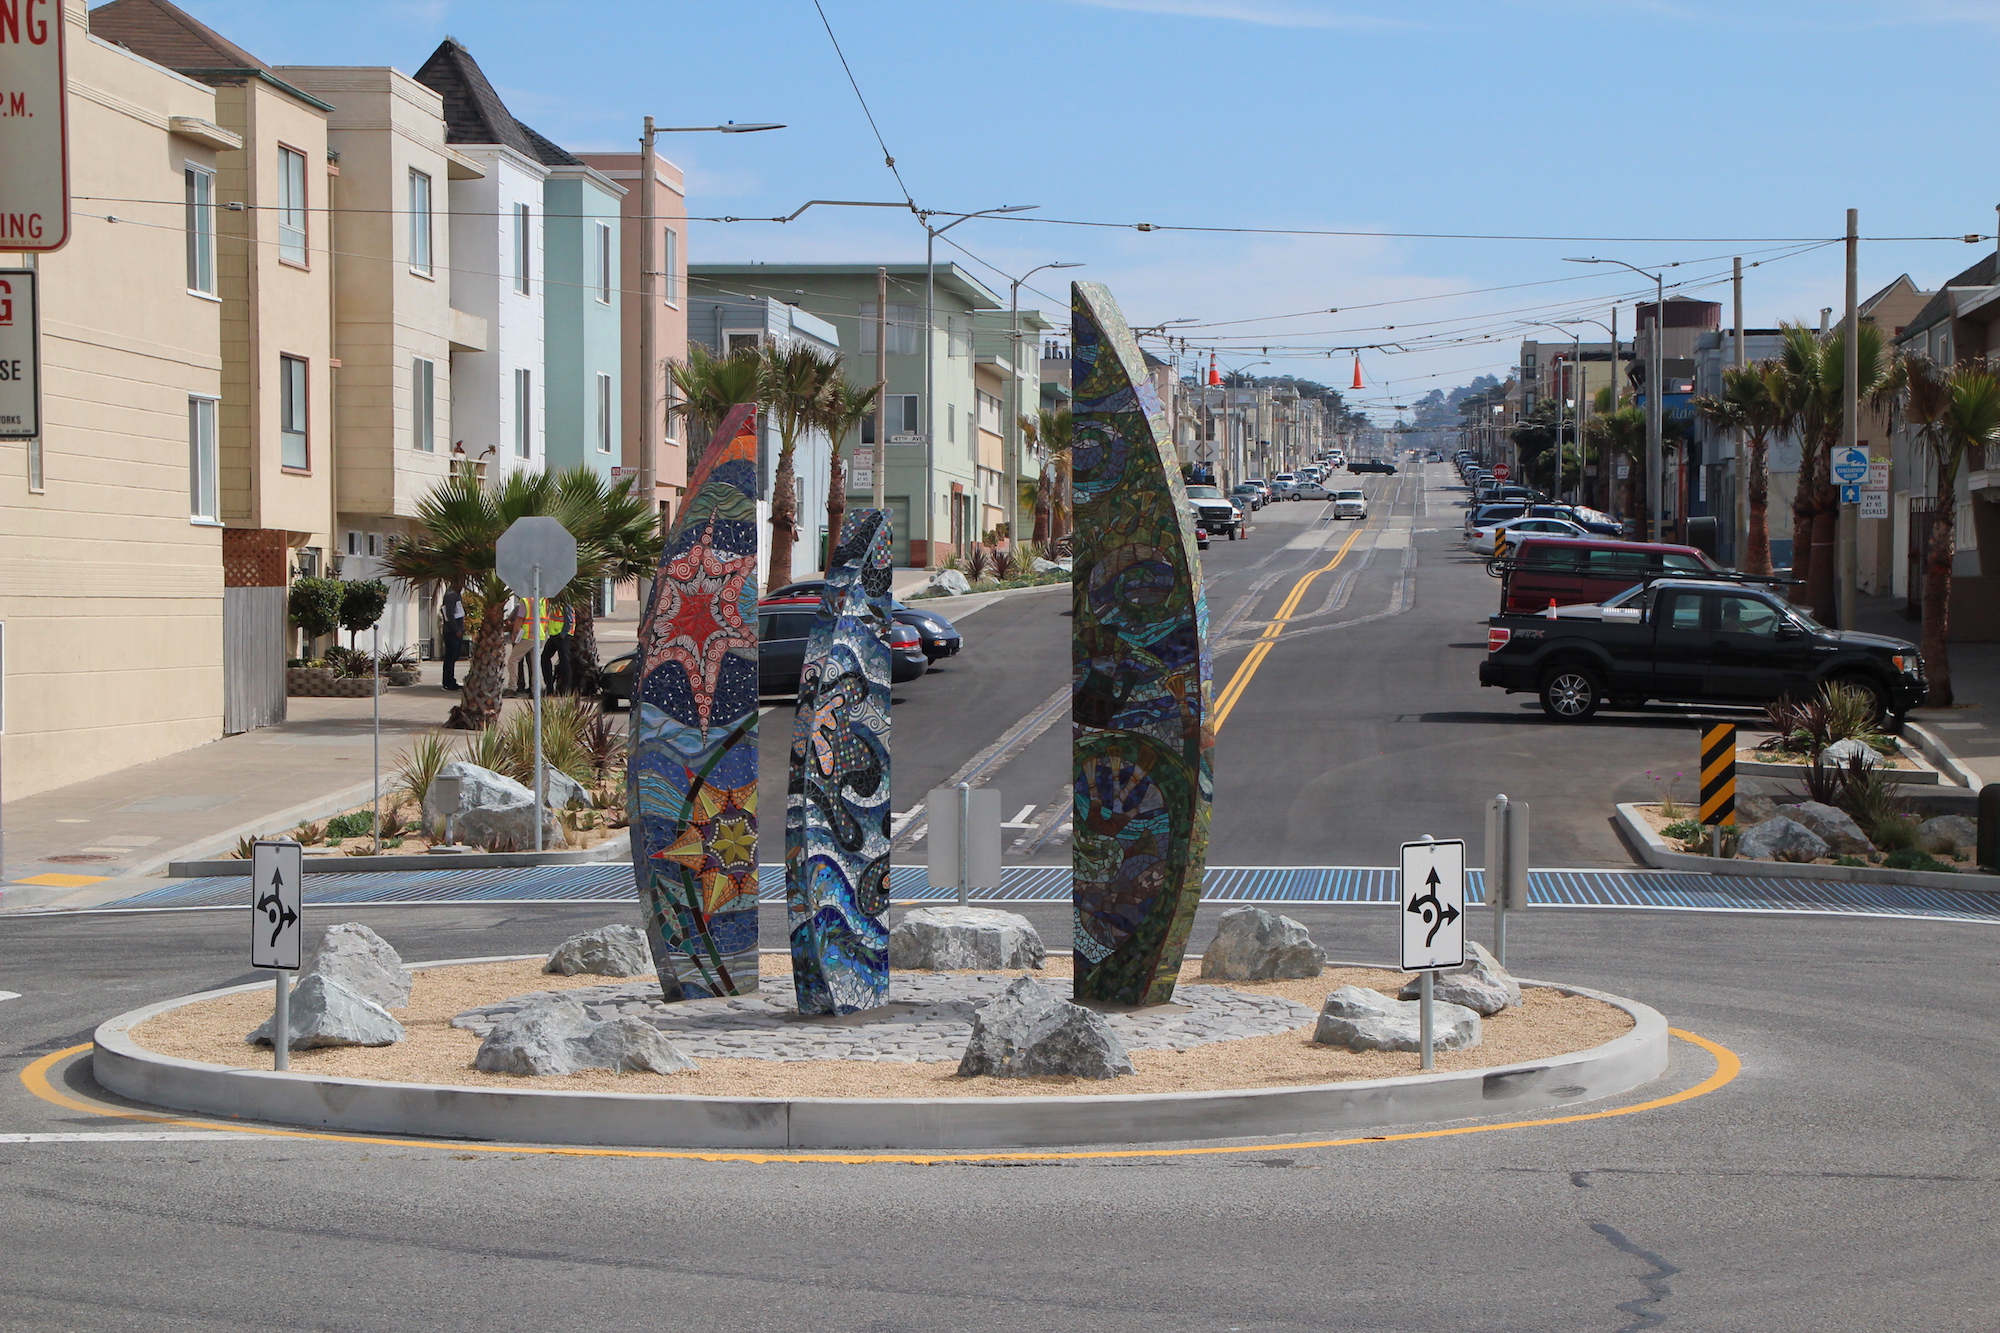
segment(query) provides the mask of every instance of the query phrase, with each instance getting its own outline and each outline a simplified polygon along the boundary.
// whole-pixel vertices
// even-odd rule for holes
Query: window
[[[187,286],[189,291],[209,295],[215,295],[215,251],[214,174],[207,169],[190,165],[185,168]]]
[[[306,360],[291,356],[281,356],[279,394],[281,457],[281,466],[287,469],[306,470],[310,464],[308,433],[308,364]]]
[[[892,303],[887,306],[888,350],[889,355],[916,355],[920,348],[918,331],[921,326],[921,310],[915,304]],[[877,304],[873,302],[861,302],[859,308],[861,353],[872,356],[876,349]]]
[[[975,390],[978,407],[979,425],[996,433],[1001,431],[1002,403],[998,397],[982,390]]]
[[[282,146],[279,150],[279,258],[285,262],[301,265],[307,264],[307,201],[306,154]]]
[[[1719,599],[1719,631],[1727,633],[1749,634],[1774,639],[1784,618],[1776,608],[1761,599],[1742,596],[1725,596]]]
[[[947,353],[950,358],[970,357],[972,349],[972,331],[970,316],[961,317],[947,314],[945,318],[945,330],[947,334]]]
[[[663,234],[662,262],[661,267],[663,298],[668,305],[678,305],[680,297],[679,279],[678,236],[672,228],[666,228]]]
[[[412,444],[415,449],[426,452],[435,452],[435,362],[417,357],[412,363]]]
[[[956,418],[956,409],[955,404],[948,404],[947,413],[948,442],[956,442],[955,426]]]
[[[531,210],[528,204],[515,204],[514,209],[514,289],[521,295],[530,295],[531,263]]]
[[[532,411],[533,407],[532,372],[527,367],[515,370],[515,447],[516,457],[529,460],[533,455]]]
[[[1669,574],[1698,574],[1707,572],[1713,567],[1694,556],[1671,552],[1664,555],[1662,561],[1662,569]]]
[[[724,331],[724,352],[726,356],[732,356],[740,352],[756,352],[762,344],[763,335],[757,332],[737,331]]]
[[[190,396],[189,401],[189,492],[191,520],[211,523],[219,521],[217,438],[217,402],[211,398]]]
[[[602,303],[610,304],[613,289],[612,230],[609,223],[600,222],[596,224],[596,255],[597,299]]]
[[[1698,631],[1701,627],[1703,598],[1696,594],[1683,593],[1671,601],[1667,608],[1667,628],[1678,631]]]
[[[599,452],[611,453],[613,442],[613,381],[610,373],[600,373],[596,376],[597,398],[597,439]]]
[[[409,174],[409,265],[413,271],[427,275],[433,272],[432,217],[432,179],[425,173],[412,169]]]
[[[914,394],[888,395],[885,401],[886,428],[892,438],[898,434],[916,434],[919,430],[919,396]],[[874,418],[872,414],[863,420],[861,444],[874,444]]]

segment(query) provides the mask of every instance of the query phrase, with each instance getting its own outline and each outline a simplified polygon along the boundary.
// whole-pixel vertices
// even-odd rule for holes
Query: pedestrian
[[[566,606],[558,608],[545,600],[544,639],[541,661],[545,691],[556,694],[574,693],[572,639],[574,624],[573,612]]]
[[[534,668],[530,660],[533,647],[533,625],[529,615],[530,603],[524,599],[510,598],[507,615],[508,654],[505,677],[513,682],[511,693],[518,696],[529,692],[532,688],[525,672]]]
[[[461,688],[456,679],[456,664],[465,654],[464,632],[466,612],[461,592],[455,588],[446,588],[440,603],[439,612],[442,670],[442,689],[453,691]]]

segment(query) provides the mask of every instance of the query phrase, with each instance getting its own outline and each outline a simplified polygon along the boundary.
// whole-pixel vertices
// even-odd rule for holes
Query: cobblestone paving
[[[909,1062],[956,1060],[963,1055],[975,1009],[994,998],[1019,975],[894,972],[887,1010],[835,1019],[799,1017],[789,977],[763,976],[758,995],[664,1003],[655,980],[635,981],[563,991],[600,1021],[632,1015],[655,1025],[692,1058],[760,1058],[773,1061],[838,1060]],[[1130,1050],[1186,1049],[1207,1043],[1290,1031],[1314,1020],[1313,1010],[1281,997],[1256,995],[1208,985],[1181,985],[1172,1004],[1141,1013],[1106,1013],[1106,1021]],[[547,998],[552,992],[534,992],[459,1013],[452,1024],[484,1037],[500,1017]],[[1037,980],[1065,999],[1071,994],[1069,978],[1051,977]]]

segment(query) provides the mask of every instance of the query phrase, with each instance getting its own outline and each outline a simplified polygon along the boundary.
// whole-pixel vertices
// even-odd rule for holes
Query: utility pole
[[[1610,313],[1611,363],[1612,412],[1617,412],[1622,398],[1621,382],[1622,376],[1622,364],[1619,353],[1617,307],[1614,303]],[[1599,462],[1601,510],[1606,513],[1613,513],[1614,477],[1615,468],[1608,456],[1601,456]]]
[[[1739,566],[1744,558],[1744,553],[1737,549],[1748,536],[1749,495],[1750,483],[1748,470],[1747,432],[1739,426],[1735,441],[1736,517],[1737,523],[1732,548]],[[1743,285],[1742,260],[1740,256],[1733,259],[1733,366],[1740,372],[1746,368],[1746,356],[1744,344]]]
[[[887,418],[886,398],[887,392],[887,268],[878,265],[877,276],[876,355],[877,397],[874,410],[874,441],[872,459],[872,506],[878,510],[886,510]],[[911,534],[906,532],[904,536],[906,544]],[[838,534],[834,534],[834,541],[840,540]]]
[[[640,429],[639,494],[664,529],[666,515],[657,506],[656,459],[661,426],[658,390],[657,344],[655,287],[657,218],[655,212],[657,185],[654,118],[646,116],[641,143],[640,200],[641,232],[638,259],[640,304],[638,337]],[[706,442],[689,441],[690,445],[705,446]]]
[[[1842,445],[1848,449],[1856,448],[1858,433],[1858,210],[1849,208],[1846,215],[1845,260],[1845,292]],[[1838,535],[1839,629],[1852,631],[1856,622],[1858,562],[1858,506],[1837,502]]]

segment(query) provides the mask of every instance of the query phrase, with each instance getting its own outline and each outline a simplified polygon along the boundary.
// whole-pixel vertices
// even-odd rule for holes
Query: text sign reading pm
[[[291,840],[260,840],[253,843],[251,884],[252,916],[251,967],[267,969],[298,970],[301,966],[303,845]]]
[[[1457,967],[1464,964],[1465,842],[1457,840],[1401,844],[1401,966],[1406,972]]]
[[[69,240],[70,209],[64,5],[58,0],[5,0],[0,5],[0,252],[45,252],[59,249]]]

